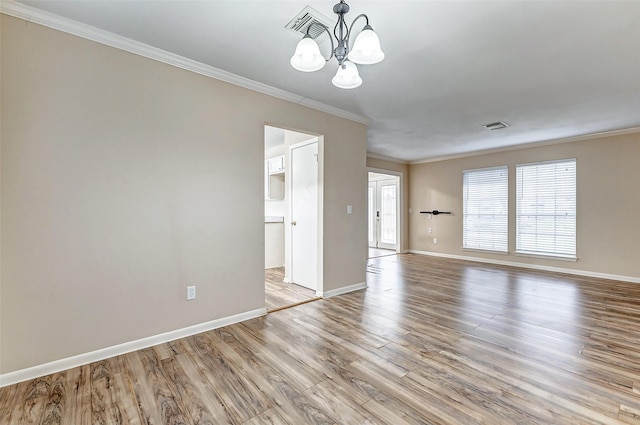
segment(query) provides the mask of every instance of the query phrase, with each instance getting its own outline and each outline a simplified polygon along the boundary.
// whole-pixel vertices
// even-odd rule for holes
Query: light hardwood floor
[[[368,258],[374,258],[384,256],[393,255],[397,254],[395,250],[386,249],[370,247],[368,249]]]
[[[313,290],[301,286],[296,284],[283,282],[284,276],[284,268],[271,268],[265,270],[265,306],[268,312],[269,312],[310,301],[319,299]]]
[[[1,389],[0,394],[0,424],[252,424],[394,424],[640,424],[640,285],[414,255],[396,255],[368,261],[368,289],[272,313],[263,317]]]

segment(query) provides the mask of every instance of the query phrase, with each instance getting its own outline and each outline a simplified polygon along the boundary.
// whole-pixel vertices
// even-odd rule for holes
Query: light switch
[[[351,215],[352,213],[352,205],[347,205],[347,214]]]

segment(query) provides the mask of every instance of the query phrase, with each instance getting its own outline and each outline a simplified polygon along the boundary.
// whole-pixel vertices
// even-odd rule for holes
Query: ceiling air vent
[[[509,124],[505,122],[499,121],[501,122],[496,122],[488,124],[483,125],[486,129],[493,130],[503,129],[504,128],[509,127]]]
[[[285,27],[286,28],[304,35],[307,33],[307,29],[310,25],[309,33],[311,37],[320,43],[328,39],[328,34],[320,25],[327,27],[331,32],[334,25],[330,19],[311,7],[307,6],[299,12]]]

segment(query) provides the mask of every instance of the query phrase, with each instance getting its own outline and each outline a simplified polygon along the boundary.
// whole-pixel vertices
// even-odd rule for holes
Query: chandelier
[[[339,16],[332,35],[326,26],[315,21],[307,27],[306,33],[297,45],[295,52],[290,62],[295,69],[305,72],[311,72],[319,70],[334,57],[338,60],[338,69],[331,82],[337,87],[347,89],[359,87],[362,83],[356,64],[374,64],[383,60],[385,56],[380,47],[379,38],[370,25],[367,15],[361,14],[356,17],[350,27],[346,24],[344,16],[351,8],[342,0],[332,8],[334,12]],[[331,55],[326,59],[321,53],[318,45],[308,32],[312,25],[321,26],[328,34],[331,41]],[[359,18],[364,18],[366,23],[350,48],[350,38],[354,24]],[[334,36],[337,43],[334,43]]]

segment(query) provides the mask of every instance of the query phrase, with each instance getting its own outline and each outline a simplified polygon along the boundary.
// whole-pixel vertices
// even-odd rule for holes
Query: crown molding
[[[409,161],[396,158],[388,156],[367,152],[367,158],[369,158],[387,161],[404,165],[407,165],[411,163]]]
[[[339,117],[367,125],[371,125],[371,119],[363,116],[312,100],[296,94],[270,86],[194,60],[91,26],[30,6],[11,0],[1,0],[0,5],[0,13],[15,17],[105,45],[202,75],[260,93],[307,107]]]
[[[423,159],[409,162],[410,165],[429,163],[482,155],[539,147],[566,143],[591,140],[595,139],[618,136],[637,133],[640,133],[640,127],[633,127],[629,128],[588,134],[562,138],[516,145],[506,147],[489,149],[453,155]]]
[[[373,122],[370,118],[356,114],[322,103],[307,98],[303,98],[298,104],[314,109],[344,118],[369,126]]]

